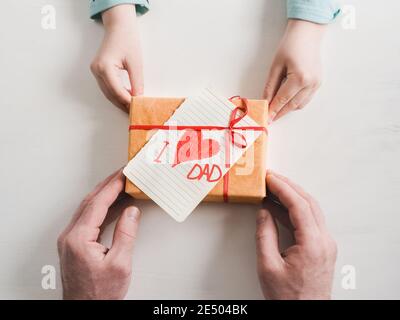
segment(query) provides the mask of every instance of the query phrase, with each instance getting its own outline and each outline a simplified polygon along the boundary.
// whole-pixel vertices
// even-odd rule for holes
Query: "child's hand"
[[[282,40],[270,70],[264,92],[264,96],[270,103],[269,116],[270,122],[278,119],[293,110],[297,110],[301,109],[309,102],[320,85],[321,79],[321,67],[320,46],[324,31],[325,26],[305,21],[297,20],[289,20],[285,34]]]
[[[131,101],[131,96],[142,95],[144,89],[141,51],[139,37],[136,22],[136,14],[134,5],[118,5],[102,13],[102,17],[105,28],[105,34],[103,42],[96,56],[91,65],[91,69],[104,95],[116,106],[127,112]],[[122,69],[128,71],[131,87],[131,91],[124,86],[120,77]]]

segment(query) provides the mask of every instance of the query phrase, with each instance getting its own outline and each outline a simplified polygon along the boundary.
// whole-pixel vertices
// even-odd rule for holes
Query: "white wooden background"
[[[61,285],[58,277],[57,290],[43,290],[41,268],[45,265],[58,266],[56,239],[81,199],[98,181],[125,163],[127,152],[127,117],[104,99],[89,71],[89,64],[102,38],[102,26],[89,20],[86,0],[6,0],[1,3],[0,20],[0,253],[0,298],[60,298]],[[323,86],[309,108],[290,115],[270,128],[269,166],[302,185],[319,200],[325,210],[328,223],[339,245],[334,299],[400,298],[399,264],[400,260],[400,175],[398,167],[400,158],[400,75],[399,1],[350,0],[344,3],[356,8],[356,29],[344,29],[341,18],[331,27],[324,44],[325,77]],[[153,0],[151,12],[140,19],[145,59],[146,94],[157,96],[185,96],[197,93],[200,88],[210,84],[225,96],[237,94],[249,97],[260,97],[269,65],[285,24],[285,1],[247,0]],[[255,267],[255,250],[254,239],[256,207],[241,205],[201,205],[185,223],[177,224],[159,208],[148,202],[137,202],[144,214],[134,258],[134,277],[128,298],[261,298]],[[57,12],[57,30],[43,30],[41,26],[41,8],[49,3]],[[343,289],[341,269],[348,264],[355,267],[357,288],[350,290]],[[105,240],[109,242],[110,228]]]

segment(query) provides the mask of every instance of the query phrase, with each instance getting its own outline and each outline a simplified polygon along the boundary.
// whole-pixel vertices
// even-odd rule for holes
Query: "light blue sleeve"
[[[101,12],[102,12],[108,9],[117,5],[125,4],[129,4],[136,5],[136,11],[138,15],[142,15],[146,13],[149,9],[149,1],[147,0],[89,0],[90,2],[90,17],[93,19],[97,19],[101,17]]]
[[[336,0],[287,0],[287,17],[290,19],[297,19],[309,21],[321,24],[327,24],[333,21],[340,11],[340,8]]]

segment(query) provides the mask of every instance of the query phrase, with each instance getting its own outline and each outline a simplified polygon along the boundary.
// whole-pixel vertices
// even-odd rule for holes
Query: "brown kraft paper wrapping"
[[[266,173],[267,135],[263,132],[257,139],[253,145],[248,149],[234,166],[229,170],[228,199],[229,202],[245,203],[260,203],[266,195],[265,177]],[[182,104],[185,99],[181,98],[162,98],[140,97],[133,97],[130,109],[130,125],[162,125],[171,117],[176,109]],[[248,115],[261,126],[266,127],[268,115],[268,104],[266,100],[249,100],[247,105],[248,107]],[[135,130],[129,131],[129,146],[128,151],[130,160],[134,157],[156,131],[152,130],[152,134],[148,134],[148,130]],[[223,202],[223,178],[217,184],[204,199],[204,201],[213,202]],[[128,194],[137,199],[149,199],[149,197],[127,179],[125,190]],[[232,100],[236,105],[240,106],[241,100]]]

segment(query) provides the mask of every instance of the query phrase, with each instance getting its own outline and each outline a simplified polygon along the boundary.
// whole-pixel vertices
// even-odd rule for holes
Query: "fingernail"
[[[275,175],[273,171],[268,170],[267,173],[267,177],[274,177]]]
[[[135,220],[133,221],[137,220],[140,214],[140,212],[138,208],[134,207],[133,207],[129,209],[128,214],[128,218],[131,220]]]
[[[276,115],[276,113],[274,112],[269,115],[268,124],[271,124],[273,121]]]
[[[268,215],[266,210],[265,209],[261,209],[259,213],[259,218],[262,219],[266,219]]]
[[[261,209],[258,214],[256,221],[257,224],[259,225],[263,223],[268,219],[268,215],[267,210],[263,209]]]
[[[272,174],[274,173],[269,173],[267,176],[267,182],[272,180],[276,180],[277,179],[276,175]]]

